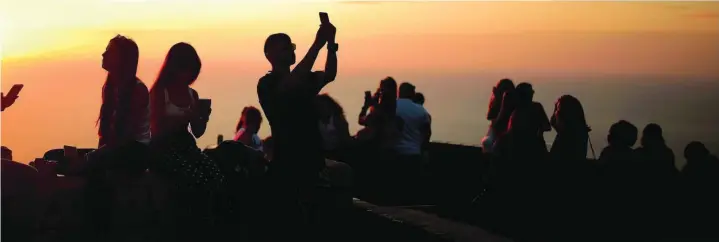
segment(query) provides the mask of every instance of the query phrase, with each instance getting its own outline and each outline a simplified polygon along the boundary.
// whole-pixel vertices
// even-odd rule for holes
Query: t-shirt
[[[426,138],[423,129],[431,122],[429,114],[423,106],[415,103],[409,99],[401,98],[397,100],[396,114],[403,122],[402,131],[394,150],[399,154],[406,155],[416,155],[421,154],[421,148]]]
[[[318,173],[324,166],[324,157],[322,149],[322,137],[317,123],[319,122],[318,115],[314,101],[319,90],[298,88],[294,91],[280,94],[278,90],[281,79],[276,75],[269,73],[259,80],[257,90],[260,104],[269,122],[274,142],[274,157],[270,170],[295,177],[302,177],[302,179],[316,179]],[[307,78],[316,78],[314,74]]]

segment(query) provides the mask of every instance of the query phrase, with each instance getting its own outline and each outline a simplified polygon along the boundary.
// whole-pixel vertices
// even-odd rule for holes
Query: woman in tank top
[[[207,232],[214,219],[212,209],[212,200],[218,193],[224,178],[217,164],[202,152],[197,146],[195,138],[199,138],[204,134],[211,110],[207,109],[203,110],[198,104],[199,98],[198,93],[190,87],[199,76],[201,65],[200,59],[194,47],[186,43],[178,43],[170,48],[157,79],[150,92],[151,102],[151,128],[153,135],[151,145],[156,156],[151,169],[158,174],[163,176],[174,185],[171,192],[175,205],[175,213],[183,219],[174,223],[182,227],[173,228],[177,231],[193,233],[178,235],[182,238]]]
[[[103,236],[109,232],[112,212],[101,204],[110,203],[113,195],[105,175],[108,171],[136,175],[141,174],[146,170],[149,151],[148,145],[151,137],[149,121],[150,114],[148,89],[136,76],[139,57],[139,48],[134,41],[124,36],[118,35],[111,40],[102,56],[102,68],[107,71],[107,76],[102,89],[102,103],[97,123],[98,127],[99,145],[97,150],[87,154],[82,168],[74,171],[84,175],[88,180],[86,189],[87,195],[88,212],[91,216],[91,224],[95,226],[94,231],[103,231],[97,234]]]
[[[150,114],[148,90],[144,83],[136,77],[139,55],[138,47],[134,41],[123,36],[119,35],[110,41],[103,55],[102,67],[109,72],[103,86],[101,111],[97,122],[99,126],[99,146],[119,146],[129,142],[149,143],[151,137],[149,119]]]
[[[481,145],[485,152],[492,152],[495,140],[497,139],[498,134],[498,130],[495,129],[500,118],[500,112],[503,105],[503,99],[505,93],[510,92],[514,90],[514,84],[512,80],[508,79],[502,79],[493,87],[492,94],[490,99],[489,106],[487,114],[487,118],[490,122],[490,126],[488,131],[486,135],[482,140]]]

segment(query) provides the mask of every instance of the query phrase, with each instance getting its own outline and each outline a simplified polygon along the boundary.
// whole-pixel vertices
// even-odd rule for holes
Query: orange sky
[[[203,61],[203,72],[197,84],[202,93],[228,98],[227,110],[256,102],[251,96],[234,99],[222,90],[245,88],[268,68],[260,47],[269,33],[288,32],[298,45],[298,55],[304,54],[319,23],[317,12],[326,11],[338,29],[340,72],[338,80],[363,76],[377,77],[387,73],[410,73],[419,71],[436,74],[491,72],[532,72],[614,74],[662,74],[719,77],[719,2],[346,2],[304,2],[285,0],[242,1],[214,0],[0,0],[0,42],[2,65],[0,77],[3,92],[16,83],[26,83],[21,99],[11,113],[3,113],[2,141],[25,159],[66,143],[88,146],[95,143],[95,131],[92,123],[99,104],[99,90],[104,73],[99,67],[100,55],[111,37],[118,32],[132,37],[140,45],[141,61],[138,76],[150,86],[169,47],[176,42],[187,41],[197,48]],[[210,124],[214,131],[233,126],[234,114],[220,123]],[[49,134],[58,130],[74,130],[73,125],[83,125],[73,137]],[[8,128],[40,123],[31,134]],[[343,84],[342,88],[367,88],[377,83]],[[52,121],[37,113],[51,108]],[[23,136],[44,136],[41,143]],[[243,80],[242,86],[232,80]]]

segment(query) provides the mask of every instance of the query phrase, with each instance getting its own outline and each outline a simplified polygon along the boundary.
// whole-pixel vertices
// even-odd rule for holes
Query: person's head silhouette
[[[397,96],[397,83],[394,78],[390,77],[387,77],[380,82],[381,98],[380,104],[384,101],[386,101],[395,100]]]
[[[644,128],[641,140],[640,142],[643,147],[658,147],[665,146],[665,140],[663,136],[661,127],[657,124],[651,123]]]
[[[112,74],[123,75],[130,75],[134,78],[137,72],[139,57],[139,49],[136,43],[131,39],[121,35],[118,35],[111,39],[102,55],[102,68]]]
[[[635,145],[637,139],[638,133],[638,128],[629,122],[624,120],[620,120],[620,121],[612,125],[610,128],[609,134],[607,138],[608,143],[612,146],[619,147],[628,147],[630,148]]]
[[[414,95],[413,100],[414,102],[420,105],[424,105],[425,101],[425,98],[423,94],[424,93],[418,92]]]
[[[287,34],[281,33],[277,33],[269,36],[266,40],[264,46],[264,50],[265,56],[271,64],[275,67],[288,68],[296,62],[296,57],[295,53],[296,45],[292,43],[291,39]]]
[[[243,109],[241,117],[237,124],[236,131],[238,131],[242,128],[245,128],[247,132],[256,133],[258,132],[261,126],[263,120],[260,110],[253,106],[248,106]]]
[[[99,126],[100,143],[103,144],[108,141],[103,138],[112,136],[111,133],[124,133],[125,122],[124,121],[128,114],[133,90],[137,80],[136,76],[137,72],[139,57],[139,49],[137,45],[133,40],[121,35],[118,35],[111,39],[102,55],[102,68],[108,72],[105,82],[102,89],[102,103],[100,112],[95,124]],[[115,119],[114,131],[111,131],[111,117]]]
[[[325,118],[334,117],[344,117],[344,111],[341,105],[333,98],[329,94],[324,93],[317,96],[316,103],[318,107],[318,110],[321,116]]]
[[[516,90],[518,103],[521,106],[529,104],[533,101],[534,91],[532,85],[528,83],[524,82],[519,84],[518,84],[515,89]]]
[[[685,147],[684,151],[684,155],[685,159],[689,162],[700,160],[710,155],[710,153],[703,143],[696,141],[692,141],[694,142],[691,142]]]
[[[399,87],[399,98],[408,99],[413,99],[416,93],[416,87],[410,83],[407,82],[403,82]]]
[[[199,76],[202,65],[198,54],[194,47],[187,43],[181,42],[172,46],[168,52],[155,84],[164,86],[177,85],[189,86],[193,84]]]
[[[493,88],[488,110],[487,117],[488,121],[494,119],[498,117],[503,104],[502,104],[505,93],[509,92],[514,90],[515,88],[513,81],[505,78],[500,80]]]
[[[12,151],[8,148],[6,146],[2,146],[1,149],[0,154],[2,159],[10,160],[14,160],[13,159]]]
[[[553,115],[560,120],[565,128],[571,128],[582,129],[587,128],[587,125],[583,108],[579,100],[571,95],[562,95],[557,101],[555,105],[555,112]]]

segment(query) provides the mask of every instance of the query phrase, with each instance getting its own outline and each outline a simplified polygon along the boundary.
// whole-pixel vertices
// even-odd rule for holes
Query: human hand
[[[1,101],[0,99],[1,105],[1,109],[3,110],[13,105],[17,98],[19,98],[19,96],[9,97],[5,96],[4,93],[0,93],[1,97]]]
[[[327,43],[327,37],[326,39],[327,34],[326,33],[325,34],[326,30],[321,24],[320,27],[317,31],[315,39],[313,45],[313,47],[321,48],[322,47]]]
[[[322,24],[320,27],[321,30],[325,32],[322,33],[325,35],[325,39],[327,42],[332,44],[335,43],[336,32],[336,28],[333,24],[329,23],[325,23],[327,24]]]

